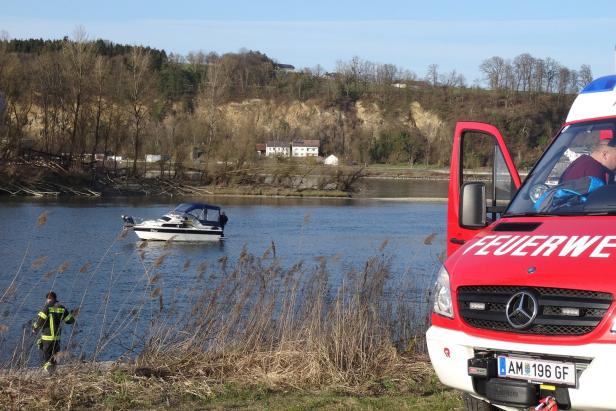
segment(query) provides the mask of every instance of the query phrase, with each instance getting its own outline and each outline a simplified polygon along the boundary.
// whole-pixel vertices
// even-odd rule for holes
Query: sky
[[[184,55],[191,51],[237,52],[242,49],[261,51],[280,63],[292,64],[297,68],[321,66],[328,71],[334,71],[337,61],[348,61],[355,56],[377,63],[393,64],[424,77],[430,64],[438,64],[440,72],[445,73],[455,70],[465,76],[469,84],[482,80],[479,66],[483,60],[493,56],[508,58],[527,52],[536,57],[552,57],[568,68],[577,69],[583,64],[591,65],[594,77],[616,72],[615,61],[616,29],[616,1],[522,0],[431,1],[399,0],[313,0],[309,1],[281,0],[176,0],[172,1],[118,0],[91,1],[55,0],[0,0],[0,28],[12,38],[54,38],[71,37],[78,25],[84,27],[90,39],[103,38],[117,43],[145,45]]]

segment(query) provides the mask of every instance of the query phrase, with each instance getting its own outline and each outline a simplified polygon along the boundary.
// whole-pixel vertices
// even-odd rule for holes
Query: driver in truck
[[[579,179],[586,176],[597,177],[606,184],[610,184],[614,182],[614,172],[616,169],[616,139],[614,139],[612,130],[599,130],[599,140],[593,151],[590,155],[584,154],[571,163],[563,173],[560,179],[560,183],[573,180]]]

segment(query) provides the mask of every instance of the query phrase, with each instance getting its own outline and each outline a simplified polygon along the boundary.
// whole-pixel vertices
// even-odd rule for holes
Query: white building
[[[146,154],[145,157],[145,161],[148,163],[152,163],[157,162],[162,160],[162,156],[157,154]]]
[[[292,142],[292,157],[317,157],[319,152],[320,140],[297,140]]]
[[[339,161],[338,157],[332,154],[325,158],[324,163],[325,165],[338,166],[339,162]]]
[[[266,156],[270,157],[289,157],[291,154],[291,145],[286,142],[266,142]]]

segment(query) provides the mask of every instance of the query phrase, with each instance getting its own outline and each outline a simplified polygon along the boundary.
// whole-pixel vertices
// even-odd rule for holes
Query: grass
[[[101,371],[73,366],[58,371],[58,376],[48,376],[36,373],[4,375],[0,377],[0,408],[5,409],[166,409],[187,410],[191,409],[290,410],[384,410],[392,409],[411,410],[447,410],[462,409],[460,397],[455,391],[441,387],[433,375],[425,385],[405,386],[399,382],[389,388],[383,387],[381,394],[361,395],[329,390],[276,390],[266,386],[253,384],[252,386],[235,382],[222,384],[199,377],[188,378],[180,375],[168,375],[164,377],[138,375],[136,367],[126,365],[119,369]]]
[[[273,243],[260,257],[243,250],[233,263],[224,256],[215,264],[197,264],[194,281],[187,277],[187,292],[181,295],[184,310],[176,311],[178,301],[169,301],[160,283],[170,243],[164,246],[159,256],[150,263],[144,259],[145,242],[133,250],[143,268],[142,299],[130,310],[131,316],[109,323],[102,322],[99,328],[90,331],[98,336],[92,347],[81,347],[81,352],[72,352],[71,343],[60,356],[60,378],[42,376],[28,368],[30,351],[24,351],[19,341],[1,341],[4,350],[15,353],[0,378],[0,408],[35,409],[61,408],[148,409],[152,408],[259,409],[451,409],[459,406],[459,396],[438,384],[425,352],[423,337],[425,318],[419,314],[418,304],[425,304],[427,296],[411,302],[412,283],[405,287],[392,283],[391,260],[385,243],[358,270],[352,269],[338,277],[329,271],[329,260],[323,257],[309,265],[301,261],[289,266],[282,266]],[[100,370],[96,355],[115,338],[127,338],[133,341],[122,361],[110,369]],[[90,275],[99,275],[100,261],[93,265]],[[99,310],[106,313],[108,300],[102,297]],[[47,217],[45,213],[38,221],[37,230],[45,225]],[[46,261],[39,257],[32,266],[39,268]],[[66,261],[54,273],[65,271],[70,265]],[[114,288],[111,272],[109,287],[103,295]],[[126,235],[120,235],[113,242],[126,241]],[[433,235],[427,237],[423,244],[431,244]],[[185,271],[192,266],[188,260],[184,265]],[[114,334],[105,333],[103,329],[114,329]],[[88,292],[85,288],[79,309]],[[147,319],[139,327],[139,317]],[[11,305],[12,294],[4,303]],[[111,245],[102,258],[110,253]]]

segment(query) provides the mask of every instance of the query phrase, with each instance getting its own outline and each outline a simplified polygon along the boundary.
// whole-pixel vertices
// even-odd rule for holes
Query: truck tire
[[[484,401],[465,393],[463,396],[463,400],[465,407],[466,411],[494,411],[499,409],[489,403]]]

